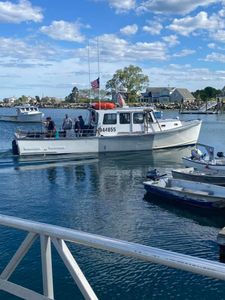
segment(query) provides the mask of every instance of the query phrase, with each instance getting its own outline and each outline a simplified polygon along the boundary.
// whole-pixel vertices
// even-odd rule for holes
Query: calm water
[[[181,166],[181,157],[190,153],[190,148],[183,148],[164,151],[126,153],[101,155],[96,159],[79,162],[71,162],[36,166],[32,165],[16,168],[12,165],[5,166],[0,168],[0,213],[58,225],[156,247],[218,261],[218,247],[216,243],[217,234],[221,227],[225,226],[225,215],[209,215],[193,210],[158,203],[153,200],[145,199],[145,193],[142,183],[148,170],[157,167],[161,172],[166,172],[172,168]],[[218,280],[213,280],[189,273],[168,268],[85,247],[69,245],[82,269],[97,295],[101,299],[225,299],[225,283]],[[21,263],[12,277],[12,282],[21,283],[40,292],[42,285],[41,278],[40,247],[37,242]],[[207,115],[209,116],[181,116],[186,119],[200,117],[204,120],[199,142],[215,145],[218,151],[225,151],[225,115],[221,116]],[[55,294],[56,299],[83,299],[76,286],[55,251],[53,265],[54,272]],[[0,266],[1,270],[24,237],[23,232],[1,228],[0,250],[1,256]],[[1,140],[0,149],[0,163],[10,161],[10,150],[13,133],[18,125],[6,123],[0,123]],[[45,110],[45,115],[51,115],[60,127],[66,110]],[[0,292],[0,299],[18,299]],[[80,113],[70,110],[69,115],[75,117]],[[175,116],[174,112],[165,112],[163,116]],[[0,114],[5,113],[6,109],[1,109]],[[27,128],[31,128],[30,124],[25,126]]]

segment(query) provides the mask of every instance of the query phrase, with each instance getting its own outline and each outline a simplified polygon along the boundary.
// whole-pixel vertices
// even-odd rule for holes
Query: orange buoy
[[[92,108],[97,109],[95,110],[102,109],[114,109],[116,107],[115,103],[111,102],[97,102],[92,104]]]

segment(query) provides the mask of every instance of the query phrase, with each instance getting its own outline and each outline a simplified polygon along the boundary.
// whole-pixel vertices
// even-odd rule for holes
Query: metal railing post
[[[41,249],[42,272],[43,285],[43,289],[44,295],[51,299],[54,299],[53,280],[52,269],[52,265],[51,246],[51,240],[49,236],[44,235],[40,235]]]

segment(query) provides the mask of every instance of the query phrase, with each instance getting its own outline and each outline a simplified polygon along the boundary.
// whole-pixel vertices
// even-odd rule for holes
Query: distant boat
[[[150,180],[143,183],[148,195],[154,197],[158,197],[164,201],[169,201],[173,203],[177,203],[194,206],[196,207],[216,209],[221,208],[225,208],[225,188],[217,185],[191,181],[179,179],[167,178],[162,178],[158,180]]]
[[[174,169],[171,171],[172,175],[173,178],[177,179],[181,179],[194,181],[207,183],[225,186],[225,171],[221,171],[213,170],[205,168],[205,170],[204,171],[200,171],[196,170],[192,167],[188,167],[190,168],[182,168]]]
[[[38,107],[30,105],[24,105],[22,106],[15,107],[16,109],[16,114],[14,115],[0,115],[0,121],[11,122],[30,123],[41,123],[44,115],[43,113],[39,111]]]

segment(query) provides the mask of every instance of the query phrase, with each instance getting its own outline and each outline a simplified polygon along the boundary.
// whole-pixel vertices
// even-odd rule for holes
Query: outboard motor
[[[158,169],[152,169],[154,170],[149,170],[147,173],[146,177],[151,180],[155,180],[154,181],[158,180],[162,177],[168,175],[166,174],[161,174],[156,170]]]
[[[221,158],[224,157],[224,153],[222,152],[217,152],[217,157]]]

